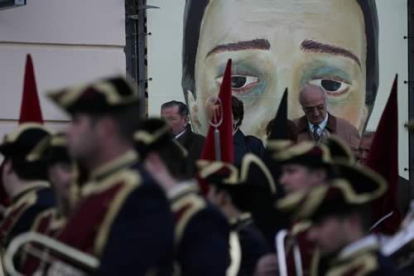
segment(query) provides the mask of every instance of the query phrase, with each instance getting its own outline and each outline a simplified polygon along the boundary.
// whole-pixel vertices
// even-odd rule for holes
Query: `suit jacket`
[[[240,166],[243,158],[245,154],[250,153],[252,153],[256,155],[261,158],[265,157],[264,156],[265,149],[263,144],[261,140],[258,138],[254,136],[249,136],[251,135],[245,136],[244,134],[239,128],[234,135],[233,137],[234,149],[234,163],[236,166]]]
[[[188,124],[186,130],[184,134],[177,138],[177,140],[188,152],[188,172],[191,174],[195,173],[196,169],[196,165],[195,164],[198,159],[200,159],[204,145],[205,139],[205,137],[201,135],[195,133],[191,130],[191,126],[189,125]]]
[[[360,135],[358,131],[355,127],[345,120],[334,116],[331,114],[329,114],[328,121],[326,126],[321,136],[320,141],[322,142],[328,137],[332,134],[334,134],[337,136],[350,147],[353,152],[357,153],[360,143]],[[314,141],[313,137],[312,132],[309,128],[308,122],[306,116],[302,117],[294,120],[293,121],[297,127],[298,135],[298,142],[305,141]]]
[[[230,263],[229,248],[229,235],[230,227],[225,217],[218,210],[202,197],[198,193],[196,185],[180,184],[179,191],[172,195],[170,195],[171,205],[175,218],[175,230],[176,257],[178,264],[178,271],[173,275],[188,276],[198,275],[201,276],[208,276],[212,275],[225,276],[227,268]]]
[[[169,203],[163,191],[137,161],[137,156],[132,150],[124,155],[110,162],[97,171],[91,174],[90,181],[82,187],[80,200],[75,211],[70,215],[64,228],[57,236],[58,240],[86,253],[97,257],[100,261],[100,265],[93,275],[147,275],[147,273],[158,271],[152,275],[170,275],[172,269],[174,236],[174,219],[170,209]],[[51,268],[53,273],[53,264]]]

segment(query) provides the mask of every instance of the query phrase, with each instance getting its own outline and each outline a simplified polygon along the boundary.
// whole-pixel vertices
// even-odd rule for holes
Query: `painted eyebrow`
[[[206,56],[206,58],[213,54],[229,51],[240,51],[252,49],[261,50],[269,50],[270,48],[270,44],[268,40],[266,39],[255,39],[248,41],[244,41],[233,43],[219,45],[213,48]]]
[[[351,59],[354,61],[361,67],[361,62],[357,56],[353,53],[350,51],[343,48],[327,44],[325,44],[311,40],[304,40],[301,45],[301,47],[302,51],[306,52],[323,53],[340,56],[346,57]]]

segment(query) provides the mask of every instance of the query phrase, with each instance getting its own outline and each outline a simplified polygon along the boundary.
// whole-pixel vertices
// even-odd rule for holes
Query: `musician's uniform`
[[[42,181],[38,181],[27,184],[26,189],[13,198],[10,206],[5,210],[5,219],[1,222],[0,229],[0,239],[3,248],[6,248],[12,239],[20,234],[27,232],[30,230],[36,218],[41,212],[53,207],[55,203],[53,192],[48,182]]]
[[[287,265],[288,275],[297,275],[295,266],[294,255],[294,246],[298,246],[300,253],[301,260],[302,264],[303,275],[317,275],[319,264],[319,254],[314,244],[311,243],[307,237],[308,232],[307,231],[309,224],[305,223],[295,223],[291,229],[289,230],[287,243],[286,244],[286,261]]]
[[[240,170],[233,165],[228,163],[218,161],[200,160],[197,164],[199,168],[199,177],[210,185],[225,191],[231,199],[232,204],[235,209],[239,211],[239,217],[230,222],[232,228],[229,241],[230,247],[231,264],[228,270],[231,275],[253,275],[257,262],[261,257],[270,252],[267,240],[254,224],[250,212],[253,205],[251,200],[257,200],[261,198],[255,198],[257,189],[261,189],[261,185],[258,185],[249,181],[254,176],[261,184],[274,187],[274,183],[270,173],[260,158],[252,154],[246,154],[242,160],[241,166]]]
[[[32,226],[31,231],[44,235],[51,238],[56,238],[65,225],[66,219],[64,216],[62,216],[56,208],[51,208],[39,214]],[[25,246],[26,252],[23,252],[22,263],[22,271],[24,275],[33,275],[37,270],[41,270],[47,265],[44,261],[39,259],[38,257],[34,256],[29,253],[31,249],[38,250],[45,250],[45,248],[41,246],[34,244],[29,244]]]
[[[16,174],[19,181],[22,181],[23,188],[11,198],[11,205],[6,208],[3,219],[0,224],[0,247],[3,251],[8,247],[13,238],[30,230],[37,216],[42,212],[55,206],[55,199],[49,183],[47,182],[46,167],[44,163],[38,160],[34,161],[29,159],[30,154],[40,140],[46,137],[50,136],[51,132],[41,124],[35,123],[23,123],[13,132],[5,135],[2,143],[0,146],[0,153],[3,155],[6,162],[10,162],[12,173]],[[22,262],[20,254],[15,257],[14,262],[18,269]],[[9,181],[8,176],[9,172],[2,172],[5,176],[5,181]],[[9,185],[11,183],[4,183]]]
[[[100,259],[100,266],[95,275],[127,275],[131,273],[142,276],[151,271],[159,273],[158,275],[168,275],[171,268],[173,253],[173,218],[170,212],[168,202],[159,187],[143,169],[136,162],[136,155],[133,151],[128,153],[106,165],[104,169],[94,174],[92,179],[81,189],[81,199],[74,213],[69,217],[65,227],[58,236],[58,240],[64,243]]]
[[[379,246],[377,238],[373,235],[364,238],[345,247],[334,259],[329,261],[329,264],[324,275],[329,276],[385,276],[404,275],[397,271],[391,260],[383,256],[379,251]]]
[[[255,225],[253,219],[249,213],[244,213],[236,220],[231,222],[232,232],[236,233],[239,240],[241,251],[241,260],[240,267],[239,271],[237,275],[242,276],[246,276],[253,275],[255,270],[256,265],[259,259],[263,256],[271,251],[268,245],[267,241],[262,233],[258,229]]]
[[[164,193],[139,162],[137,153],[131,149],[124,154],[88,173],[89,179],[81,188],[77,205],[69,217],[64,228],[57,237],[59,241],[97,258],[100,262],[98,269],[92,275],[170,275],[172,268],[174,256],[174,220],[169,203]],[[50,98],[62,108],[72,115],[81,114],[88,116],[110,116],[119,112],[131,112],[140,108],[140,101],[138,92],[133,85],[120,76],[77,87],[73,87],[50,93]],[[57,274],[63,271],[71,271],[73,267],[62,260],[51,265],[48,273]],[[131,125],[138,121],[130,121]]]
[[[176,267],[176,275],[190,276],[192,275],[207,276],[211,275],[224,276],[230,263],[229,248],[229,235],[230,227],[225,217],[213,206],[198,194],[198,190],[196,184],[182,183],[172,189],[169,193],[172,209],[176,220],[175,229],[176,259],[178,263]]]
[[[306,221],[311,223],[309,230],[313,227],[324,227],[323,231],[327,229],[337,229],[328,224],[324,224],[327,219],[341,218],[341,220],[350,219],[357,214],[360,214],[359,218],[348,231],[352,231],[349,237],[340,238],[343,240],[354,235],[360,236],[369,231],[365,227],[370,221],[364,212],[369,209],[371,202],[384,194],[387,188],[385,180],[373,171],[350,164],[337,161],[335,164],[336,168],[336,178],[331,180],[329,185],[321,185],[312,188],[305,193],[290,194],[283,203],[279,202],[279,207],[283,206],[285,210],[290,209],[293,218],[299,221]],[[326,249],[325,256],[321,256],[319,264],[318,271],[312,271],[313,275],[342,276],[356,276],[401,275],[389,258],[385,258],[379,251],[379,244],[378,237],[371,235],[366,235],[351,243],[341,246],[340,239],[331,242],[338,247],[323,248],[323,243],[328,241],[324,240],[322,236],[318,237],[318,228],[315,228],[312,233],[315,242],[321,241],[321,250]]]

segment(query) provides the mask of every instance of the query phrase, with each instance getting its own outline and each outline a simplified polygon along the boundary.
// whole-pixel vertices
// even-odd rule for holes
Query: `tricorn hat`
[[[113,77],[104,79],[84,85],[69,87],[48,93],[49,98],[66,111],[71,114],[75,113],[98,114],[111,112],[119,110],[127,106],[138,105],[140,100],[137,88],[134,84],[123,77]]]
[[[366,205],[381,196],[386,192],[387,186],[385,180],[376,173],[366,168],[355,165],[351,166],[345,163],[340,166],[340,175],[336,178],[330,181],[329,185],[321,185],[313,188],[305,192],[300,192],[292,194],[276,203],[278,208],[291,214],[292,218],[299,220],[307,220],[316,221],[330,215],[338,215],[345,214],[351,211]]]
[[[23,123],[14,131],[4,136],[3,141],[0,146],[0,153],[6,157],[14,160],[18,160],[22,162],[30,161],[26,159],[32,151],[38,144],[43,138],[50,136],[52,132],[42,125],[37,123]]]

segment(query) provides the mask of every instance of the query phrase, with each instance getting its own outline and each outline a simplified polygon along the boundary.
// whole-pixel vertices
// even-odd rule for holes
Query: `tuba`
[[[46,236],[33,232],[29,232],[20,235],[13,239],[9,245],[4,255],[4,261],[3,263],[5,272],[9,275],[14,276],[24,276],[21,272],[17,271],[13,261],[16,255],[23,247],[27,254],[34,256],[43,262],[49,264],[53,267],[54,263],[58,263],[61,265],[65,265],[72,268],[77,271],[91,272],[97,269],[100,264],[99,260],[95,257],[78,250],[63,243]],[[33,246],[25,246],[30,244],[31,245],[39,245],[47,249],[48,252],[37,249]]]

